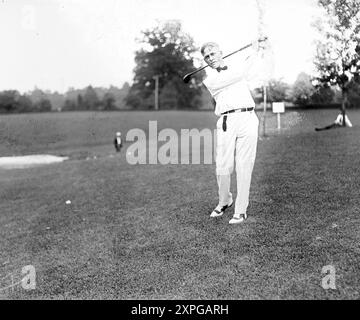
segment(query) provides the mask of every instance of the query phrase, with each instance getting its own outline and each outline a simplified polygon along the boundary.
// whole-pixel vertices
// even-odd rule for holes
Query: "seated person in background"
[[[343,116],[341,112],[337,117],[333,124],[327,126],[322,128],[315,128],[316,131],[319,131],[326,130],[338,127],[342,127],[343,125]],[[345,125],[348,127],[352,127],[352,124],[346,114],[345,117]]]
[[[116,151],[116,152],[120,152],[122,147],[121,132],[117,132],[116,135],[115,139],[114,140],[114,144]]]

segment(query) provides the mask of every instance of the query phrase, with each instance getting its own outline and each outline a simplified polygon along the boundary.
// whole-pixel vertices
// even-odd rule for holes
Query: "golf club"
[[[202,67],[197,69],[197,70],[191,72],[187,74],[183,77],[183,81],[186,83],[188,83],[193,75],[199,72],[208,67],[208,65],[206,65]],[[223,57],[223,59],[224,59],[236,53],[244,50],[252,46],[252,43],[251,43]],[[265,37],[263,38],[258,40],[258,42],[262,42],[267,40],[267,37]]]

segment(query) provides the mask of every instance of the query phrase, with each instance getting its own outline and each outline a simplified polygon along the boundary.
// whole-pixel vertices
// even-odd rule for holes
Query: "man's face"
[[[203,54],[204,60],[209,66],[215,69],[220,67],[221,66],[222,58],[222,54],[221,50],[217,47],[213,46],[215,47],[208,46],[210,47],[206,47]]]

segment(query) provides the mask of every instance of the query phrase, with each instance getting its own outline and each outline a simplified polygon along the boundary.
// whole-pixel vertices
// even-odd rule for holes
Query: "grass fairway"
[[[348,114],[355,127],[348,129],[337,129],[316,133],[313,127],[330,124],[336,118],[337,110],[287,112],[282,118],[283,128],[281,132],[276,131],[276,119],[271,114],[267,120],[267,136],[259,141],[250,195],[249,219],[242,225],[232,226],[228,225],[233,209],[217,220],[210,219],[209,214],[217,203],[217,191],[214,165],[129,165],[124,156],[128,143],[120,155],[115,155],[111,144],[114,132],[121,129],[125,138],[126,132],[133,127],[147,129],[149,120],[158,120],[158,128],[173,128],[178,131],[182,128],[214,128],[216,117],[210,112],[156,112],[68,113],[0,116],[0,152],[2,156],[37,153],[68,155],[71,160],[63,163],[18,170],[0,170],[0,266],[1,288],[9,285],[9,274],[13,275],[14,281],[21,279],[21,268],[28,264],[36,267],[36,289],[31,291],[21,289],[0,291],[0,297],[11,299],[360,299],[360,203],[359,192],[360,160],[359,156],[360,112],[350,110]],[[336,271],[336,289],[322,289],[322,267],[333,265]]]

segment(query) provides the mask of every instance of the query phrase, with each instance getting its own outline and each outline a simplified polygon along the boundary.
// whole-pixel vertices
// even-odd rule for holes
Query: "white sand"
[[[68,159],[68,157],[61,157],[49,155],[28,155],[26,156],[3,157],[0,157],[0,169],[5,169],[26,168],[34,166],[49,164],[61,162]]]

